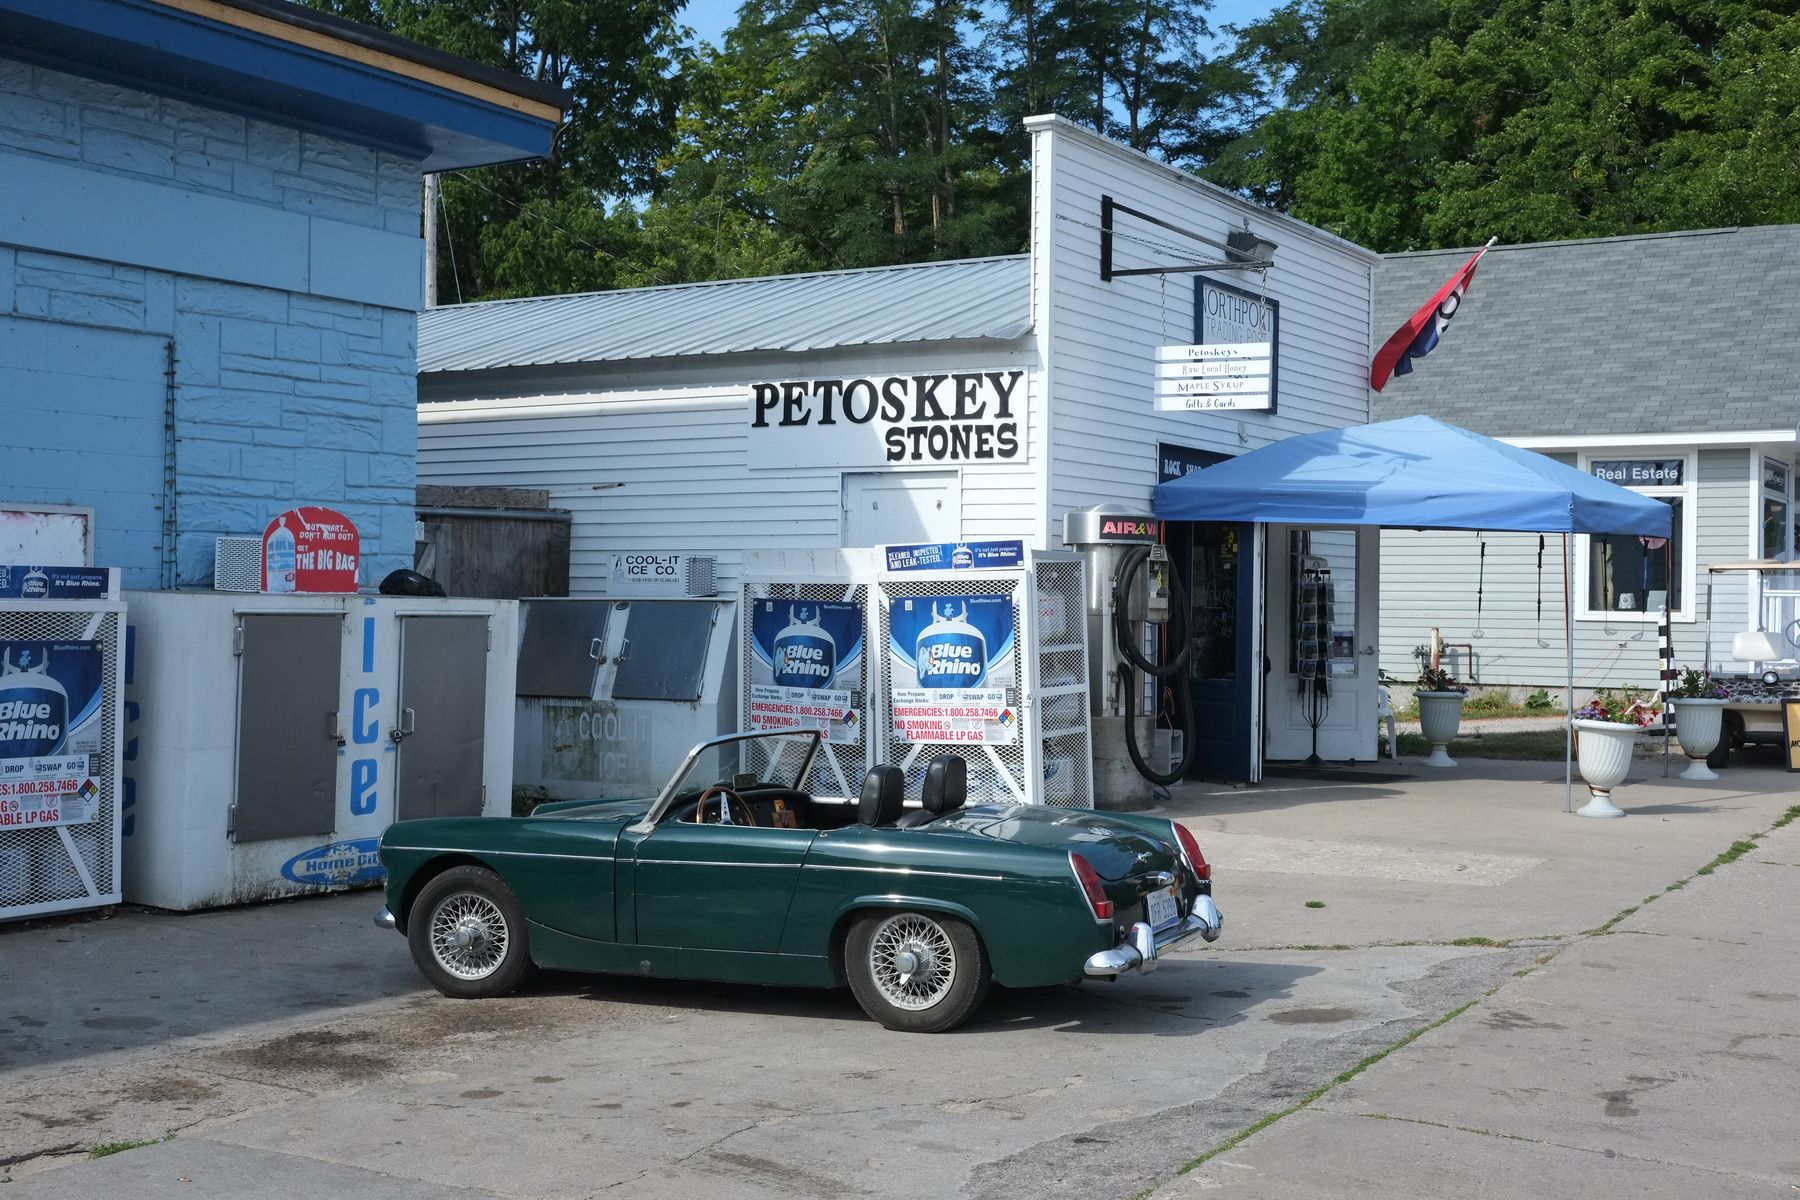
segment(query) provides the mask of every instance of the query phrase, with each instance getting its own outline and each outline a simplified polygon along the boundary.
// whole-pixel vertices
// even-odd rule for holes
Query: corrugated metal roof
[[[419,371],[427,373],[763,351],[807,352],[836,347],[927,341],[1018,338],[1031,329],[1029,256],[1022,255],[465,304],[429,309],[420,315]]]

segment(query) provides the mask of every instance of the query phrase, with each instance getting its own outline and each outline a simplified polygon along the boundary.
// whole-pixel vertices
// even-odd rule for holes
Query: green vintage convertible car
[[[958,1026],[979,1008],[991,981],[1019,988],[1154,970],[1159,953],[1192,936],[1216,939],[1223,921],[1211,897],[1210,869],[1190,831],[1166,818],[1011,804],[964,805],[967,766],[954,754],[932,759],[923,775],[919,809],[904,806],[902,769],[886,765],[869,771],[857,804],[817,800],[801,788],[820,744],[817,732],[761,732],[725,736],[694,747],[658,796],[633,800],[547,802],[522,819],[422,819],[395,823],[383,836],[379,855],[389,874],[378,924],[406,934],[414,960],[431,983],[449,997],[489,997],[511,990],[529,967],[786,986],[850,987],[867,1014],[891,1029],[934,1032]]]

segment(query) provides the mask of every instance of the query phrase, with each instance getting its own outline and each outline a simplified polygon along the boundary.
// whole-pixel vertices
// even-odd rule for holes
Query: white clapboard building
[[[1060,549],[1064,513],[1096,503],[1148,511],[1156,483],[1284,437],[1365,422],[1376,255],[1057,118],[1033,118],[1030,246],[1014,256],[458,305],[429,310],[421,317],[419,482],[547,489],[553,506],[573,513],[571,593],[606,597],[627,555],[716,555],[720,587],[729,592],[745,551],[1021,538],[1031,548]],[[1331,716],[1340,758],[1373,756],[1376,534],[1172,526],[1166,535],[1196,604],[1197,686],[1216,685],[1222,744],[1208,774],[1247,778],[1263,759],[1305,756],[1281,681],[1288,615],[1283,579],[1300,549],[1335,557],[1344,699]],[[1271,383],[1264,396],[1204,393],[1183,410],[1178,381],[1205,376],[1162,347],[1259,343],[1273,348],[1242,352]],[[1263,700],[1251,653],[1270,656],[1268,744],[1256,727]]]

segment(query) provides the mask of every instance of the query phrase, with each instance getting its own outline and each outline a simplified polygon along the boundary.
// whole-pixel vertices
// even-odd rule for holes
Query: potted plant
[[[1456,736],[1467,688],[1441,667],[1432,666],[1424,669],[1418,678],[1415,699],[1419,709],[1422,734],[1431,745],[1430,754],[1422,761],[1422,765],[1436,767],[1453,767],[1458,764],[1447,755],[1447,746]]]
[[[1690,762],[1679,778],[1700,781],[1716,781],[1719,777],[1709,766],[1706,759],[1719,743],[1722,732],[1723,709],[1729,694],[1724,687],[1711,681],[1708,671],[1689,667],[1685,669],[1671,697],[1679,743]]]
[[[1619,817],[1626,815],[1611,802],[1610,791],[1623,781],[1628,771],[1639,730],[1655,721],[1661,713],[1650,696],[1636,688],[1600,689],[1588,703],[1573,713],[1578,770],[1591,791],[1591,800],[1576,813],[1590,817]]]

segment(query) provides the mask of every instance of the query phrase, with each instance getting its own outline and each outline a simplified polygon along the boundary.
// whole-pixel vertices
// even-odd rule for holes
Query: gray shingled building
[[[1694,666],[1703,661],[1708,563],[1794,555],[1793,486],[1800,399],[1800,225],[1688,232],[1498,247],[1485,256],[1455,321],[1436,350],[1373,397],[1373,420],[1428,414],[1547,454],[1664,500],[1676,508],[1673,571],[1633,538],[1571,538],[1578,688],[1652,683],[1656,679],[1656,614],[1669,590],[1677,660]],[[1562,545],[1530,533],[1384,532],[1381,562],[1381,667],[1390,675],[1410,680],[1433,626],[1452,647],[1451,666],[1467,681],[1528,688],[1562,685]],[[1397,329],[1474,251],[1462,249],[1388,256],[1377,270],[1376,331]],[[1761,626],[1769,617],[1749,612],[1744,577],[1720,576],[1713,596],[1713,662],[1728,669],[1732,633]]]

